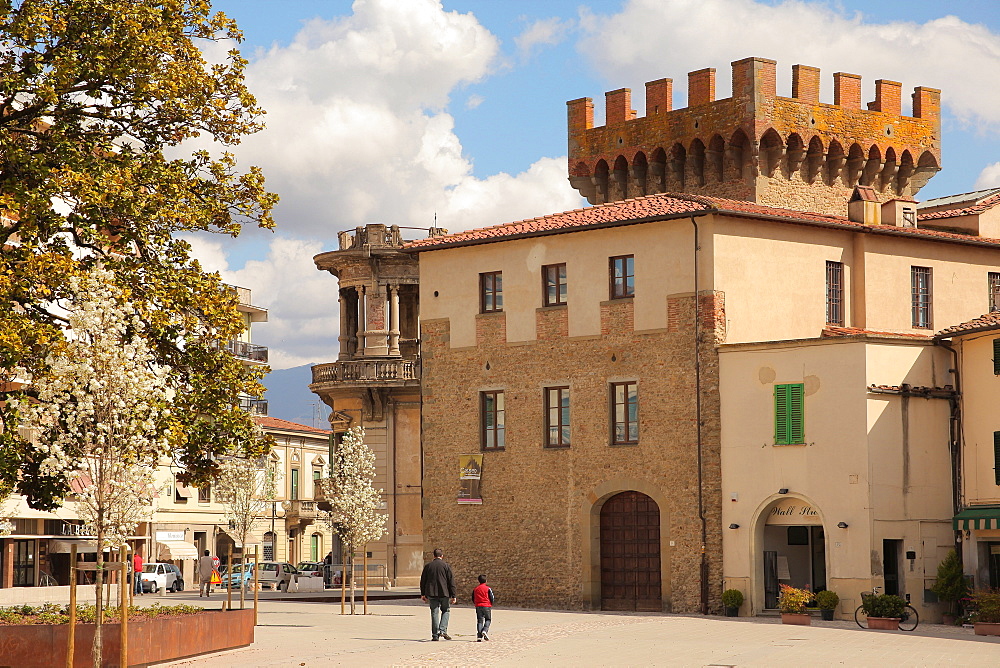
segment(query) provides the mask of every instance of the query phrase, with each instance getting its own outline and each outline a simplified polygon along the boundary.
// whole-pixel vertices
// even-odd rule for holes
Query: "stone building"
[[[607,126],[594,129],[589,99],[569,102],[570,182],[597,206],[411,243],[404,249],[419,259],[423,414],[425,551],[443,547],[465,590],[482,571],[512,605],[679,611],[717,611],[723,586],[744,590],[746,614],[771,609],[779,582],[838,591],[844,611],[874,584],[907,595],[925,616],[939,612],[925,591],[940,559],[954,543],[949,417],[956,390],[947,352],[933,341],[934,330],[968,320],[984,309],[968,295],[989,291],[1000,263],[1000,241],[948,222],[948,202],[920,216],[912,197],[940,165],[938,91],[918,87],[911,116],[901,116],[898,83],[879,81],[876,100],[861,110],[859,78],[838,73],[834,105],[818,103],[818,70],[796,66],[791,99],[775,96],[773,61],[748,59],[734,63],[734,96],[716,101],[711,70],[691,74],[688,109],[670,111],[670,81],[647,84],[647,117],[635,119],[625,90],[608,93]],[[459,478],[471,457],[479,469],[474,486]]]
[[[376,488],[382,488],[388,522],[386,538],[368,545],[369,563],[385,565],[390,581],[397,585],[417,584],[423,563],[421,500],[420,391],[420,359],[418,343],[418,313],[417,268],[414,258],[400,252],[404,243],[399,227],[374,224],[339,234],[339,250],[322,253],[313,258],[318,269],[332,273],[339,280],[340,326],[338,361],[314,366],[311,388],[331,409],[330,422],[337,439],[353,426],[364,427],[367,443],[376,454]]]

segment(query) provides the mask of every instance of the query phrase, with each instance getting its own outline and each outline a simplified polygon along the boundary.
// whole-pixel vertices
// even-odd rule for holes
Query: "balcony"
[[[302,520],[312,520],[319,517],[319,511],[317,507],[317,502],[310,500],[287,500],[282,502],[282,507],[285,512],[286,519],[291,521]]]
[[[225,350],[230,353],[235,357],[239,359],[255,363],[264,364],[268,363],[268,348],[265,346],[258,345],[237,340],[232,340],[225,343]]]
[[[357,360],[344,360],[332,363],[316,365],[312,367],[312,383],[377,383],[402,384],[408,381],[419,381],[419,366],[414,360],[400,359],[359,359]]]

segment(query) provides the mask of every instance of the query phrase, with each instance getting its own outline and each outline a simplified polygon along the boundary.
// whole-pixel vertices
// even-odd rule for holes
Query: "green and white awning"
[[[955,515],[953,519],[953,528],[956,530],[977,530],[1000,529],[1000,507],[994,506],[989,507],[978,507],[968,508]]]

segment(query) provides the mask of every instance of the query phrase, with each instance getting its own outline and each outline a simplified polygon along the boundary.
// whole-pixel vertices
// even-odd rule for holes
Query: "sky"
[[[247,85],[267,111],[266,128],[234,149],[241,165],[262,167],[270,190],[280,194],[275,231],[247,230],[238,239],[209,235],[187,237],[206,269],[220,271],[225,281],[252,289],[255,304],[269,309],[269,322],[254,325],[253,340],[270,348],[271,367],[278,369],[336,360],[338,326],[337,279],[314,268],[313,255],[336,248],[337,232],[371,222],[428,228],[435,222],[452,232],[508,222],[585,206],[566,179],[566,101],[586,96],[595,99],[595,125],[603,124],[603,92],[624,87],[632,88],[633,109],[644,110],[644,82],[666,77],[674,78],[675,108],[686,106],[686,73],[706,67],[717,68],[717,98],[730,95],[730,62],[753,55],[777,60],[778,95],[790,96],[792,64],[812,65],[822,69],[821,102],[832,102],[832,73],[842,71],[863,75],[863,101],[874,100],[874,80],[882,78],[903,82],[905,115],[914,86],[942,88],[942,169],[917,196],[924,199],[1000,185],[1000,12],[996,0],[951,1],[622,0],[215,0],[212,7],[237,20],[246,38],[238,47],[248,60]],[[205,47],[209,59],[218,58],[231,44]]]

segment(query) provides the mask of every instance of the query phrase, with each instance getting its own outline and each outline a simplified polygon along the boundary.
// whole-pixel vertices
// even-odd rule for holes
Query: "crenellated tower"
[[[732,63],[732,96],[720,100],[715,98],[715,68],[705,68],[688,74],[688,107],[672,110],[672,79],[661,79],[646,83],[646,114],[639,118],[631,107],[629,88],[606,92],[606,125],[594,128],[594,106],[591,97],[568,101],[569,178],[572,186],[593,204],[664,192],[677,192],[712,195],[782,207],[843,215],[855,185],[871,186],[879,201],[912,198],[940,168],[940,90],[917,86],[912,95],[912,116],[902,115],[900,82],[877,79],[875,100],[862,107],[861,76],[840,72],[834,74],[834,102],[829,104],[819,102],[820,69],[803,65],[792,66],[792,98],[776,96],[776,61],[760,58],[746,58]]]

